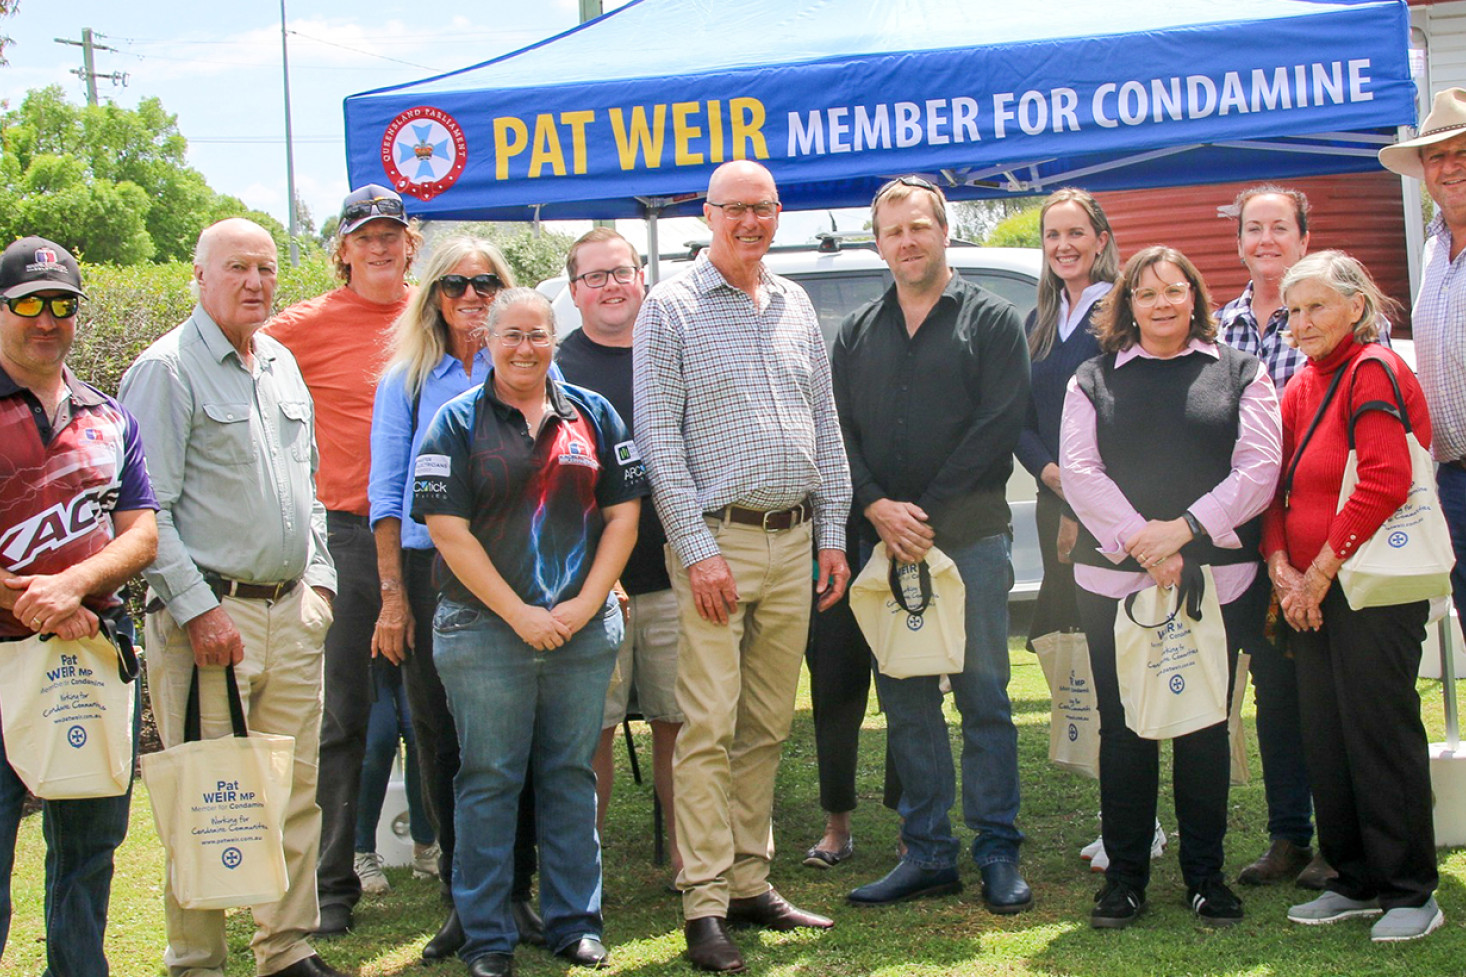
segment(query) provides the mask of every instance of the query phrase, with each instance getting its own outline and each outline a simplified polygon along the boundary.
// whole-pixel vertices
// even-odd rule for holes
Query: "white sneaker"
[[[1106,871],[1109,861],[1101,836],[1081,851],[1081,858],[1088,859],[1091,873],[1100,873]],[[1162,857],[1167,843],[1166,835],[1157,819],[1151,847],[1151,858],[1154,860]]]
[[[355,853],[354,866],[355,872],[360,882],[363,893],[369,895],[381,895],[390,891],[390,884],[383,871],[383,858],[375,852]]]
[[[433,878],[439,877],[439,862],[441,851],[439,844],[435,842],[428,845],[414,844],[414,852],[412,860],[413,877],[418,879]]]

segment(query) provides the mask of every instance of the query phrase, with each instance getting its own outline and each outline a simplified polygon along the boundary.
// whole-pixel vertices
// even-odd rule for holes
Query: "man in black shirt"
[[[668,575],[663,548],[667,538],[653,505],[642,506],[638,539],[620,580],[630,598],[628,626],[618,660],[617,675],[608,691],[600,740],[593,764],[597,776],[598,829],[602,827],[611,795],[614,772],[613,749],[616,730],[626,716],[633,688],[637,710],[651,725],[654,784],[663,812],[673,812],[672,753],[683,718],[675,699],[679,626],[677,605]],[[566,260],[572,298],[581,314],[582,327],[566,336],[555,359],[567,381],[603,394],[635,434],[632,386],[632,331],[646,291],[637,250],[612,228],[596,228],[581,237],[571,246]],[[682,868],[677,850],[674,818],[666,818],[674,874]]]
[[[935,544],[955,561],[965,586],[966,667],[949,677],[963,726],[963,812],[967,826],[977,833],[971,851],[982,875],[984,903],[995,913],[1017,913],[1032,906],[1031,891],[1019,873],[1017,736],[1008,699],[1007,594],[1011,581],[1011,533],[1005,489],[1029,397],[1029,367],[1025,337],[1013,305],[959,277],[946,263],[946,201],[940,190],[919,177],[904,177],[884,185],[871,206],[877,246],[896,280],[891,290],[844,321],[832,354],[835,395],[851,470],[856,508],[864,515],[862,551],[867,553],[878,538],[900,562],[919,562]],[[889,750],[901,777],[904,859],[885,877],[849,893],[854,904],[876,905],[959,891],[958,845],[947,814],[955,798],[955,778],[937,675],[899,679],[876,675],[888,722]]]

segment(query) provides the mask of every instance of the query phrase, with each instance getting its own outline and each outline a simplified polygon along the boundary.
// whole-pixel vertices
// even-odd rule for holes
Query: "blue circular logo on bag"
[[[87,734],[84,728],[79,725],[74,725],[67,730],[67,740],[70,746],[78,749],[84,746],[87,740]]]
[[[1077,741],[1079,733],[1075,724],[1071,723],[1068,726],[1068,739],[1072,742]]]
[[[225,868],[233,870],[239,866],[243,860],[242,852],[236,847],[231,846],[225,849],[221,854],[221,861]]]
[[[1387,541],[1390,546],[1397,549],[1406,546],[1409,540],[1408,534],[1403,531],[1396,531],[1387,536]]]
[[[916,631],[920,630],[923,626],[924,622],[924,618],[920,615],[916,614],[909,614],[906,624],[909,630]]]
[[[1181,675],[1177,674],[1172,676],[1169,682],[1170,689],[1173,693],[1178,695],[1184,691],[1185,685],[1185,680]]]

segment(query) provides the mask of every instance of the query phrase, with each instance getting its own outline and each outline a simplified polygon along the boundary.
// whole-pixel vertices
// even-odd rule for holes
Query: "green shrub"
[[[89,298],[81,308],[75,342],[67,362],[79,377],[114,395],[124,371],[149,344],[190,316],[195,303],[189,292],[191,264],[178,261],[159,264],[137,264],[126,267],[88,263],[82,267],[83,284]],[[276,310],[339,286],[328,259],[319,253],[303,260],[298,267],[283,266],[280,270],[275,302]]]
[[[1042,246],[1040,225],[1041,211],[1040,207],[1033,207],[1001,220],[984,241],[983,245],[991,247],[1019,247],[1038,248]]]

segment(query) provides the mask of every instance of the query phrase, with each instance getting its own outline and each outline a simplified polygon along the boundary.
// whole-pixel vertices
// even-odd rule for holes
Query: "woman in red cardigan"
[[[1341,509],[1337,502],[1348,453],[1348,420],[1368,402],[1397,403],[1385,363],[1393,372],[1413,431],[1422,444],[1430,443],[1430,424],[1424,396],[1410,368],[1394,353],[1376,343],[1384,298],[1360,262],[1338,251],[1326,251],[1304,257],[1285,274],[1283,289],[1293,341],[1310,360],[1288,385],[1282,401],[1284,477],[1265,519],[1263,550],[1288,628],[1287,641],[1296,661],[1304,742],[1322,853],[1339,873],[1319,898],[1290,908],[1288,919],[1309,925],[1383,914],[1370,933],[1377,943],[1425,937],[1444,921],[1433,894],[1437,886],[1427,740],[1415,685],[1428,611],[1427,601],[1352,610],[1335,578],[1340,566],[1406,499],[1412,475],[1404,427],[1398,417],[1377,408],[1362,412],[1354,423],[1358,484]]]

